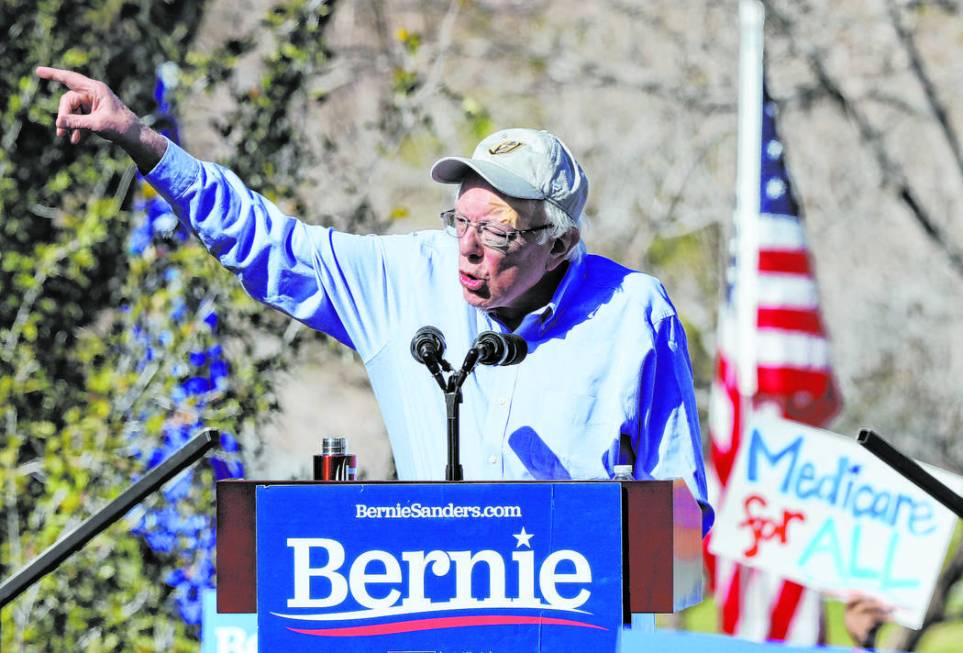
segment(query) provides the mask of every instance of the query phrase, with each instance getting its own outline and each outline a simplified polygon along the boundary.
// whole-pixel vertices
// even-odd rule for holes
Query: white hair
[[[573,230],[580,235],[585,226],[584,213],[574,218],[552,202],[545,200],[532,200],[534,211],[540,209],[547,222],[554,226],[550,229],[544,230],[540,235],[539,244],[543,243],[552,238],[559,238]],[[574,262],[580,260],[587,250],[584,241],[580,236],[578,243],[567,254],[566,259]]]

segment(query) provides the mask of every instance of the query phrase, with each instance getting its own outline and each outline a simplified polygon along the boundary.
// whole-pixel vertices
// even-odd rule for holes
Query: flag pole
[[[757,365],[755,344],[757,324],[758,247],[759,239],[758,229],[760,205],[760,171],[763,88],[763,40],[764,8],[759,0],[740,0],[740,47],[738,143],[736,208],[734,218],[737,242],[737,285],[736,306],[737,316],[736,353],[737,381],[744,408],[749,408],[757,389]]]

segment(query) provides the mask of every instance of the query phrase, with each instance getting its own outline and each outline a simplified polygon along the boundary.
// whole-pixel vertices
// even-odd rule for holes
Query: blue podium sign
[[[622,620],[621,492],[618,483],[543,484],[277,485],[257,487],[257,596],[259,648],[261,652],[338,650],[347,652],[430,651],[449,653],[568,652],[574,650],[615,651]]]

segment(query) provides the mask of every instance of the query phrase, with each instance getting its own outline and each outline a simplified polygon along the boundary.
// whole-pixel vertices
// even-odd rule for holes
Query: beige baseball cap
[[[432,179],[441,183],[460,183],[470,171],[474,171],[495,189],[507,196],[522,199],[546,200],[559,207],[575,221],[579,220],[587,199],[589,186],[587,176],[566,145],[548,131],[523,128],[513,128],[498,131],[483,139],[474,150],[471,158],[447,157],[438,160],[431,168]]]

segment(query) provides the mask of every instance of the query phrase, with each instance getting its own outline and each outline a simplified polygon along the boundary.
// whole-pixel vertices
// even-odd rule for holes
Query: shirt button
[[[497,462],[497,458],[495,455],[491,455],[488,460],[489,463],[492,464],[496,464]]]
[[[508,398],[504,396],[499,396],[497,399],[497,403],[502,406],[506,405]]]

